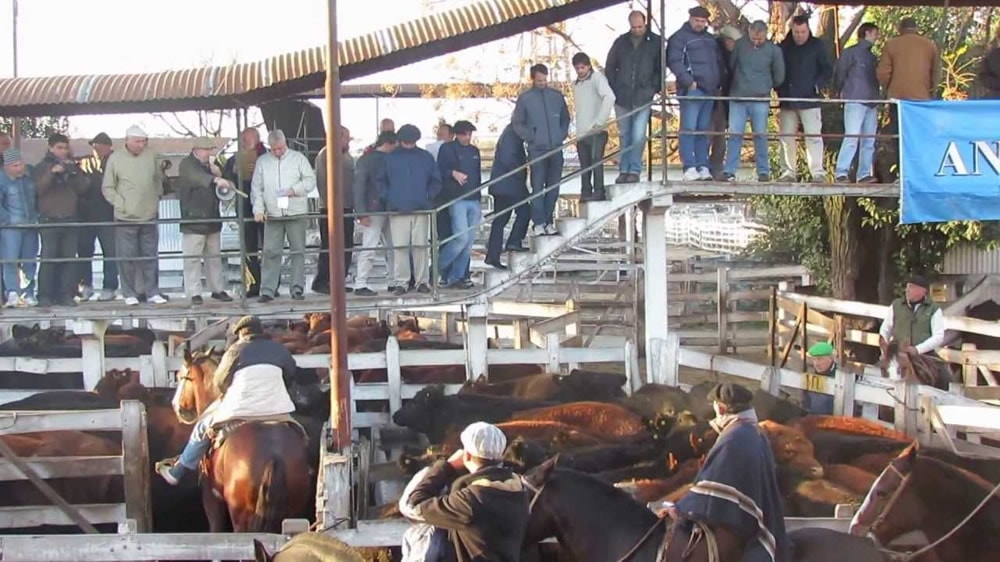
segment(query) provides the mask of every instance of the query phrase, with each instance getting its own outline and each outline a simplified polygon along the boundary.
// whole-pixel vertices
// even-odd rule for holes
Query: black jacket
[[[78,217],[83,222],[114,222],[114,207],[105,199],[101,188],[103,181],[103,171],[108,158],[100,158],[95,153],[80,160],[80,167],[87,174],[88,184],[86,190],[79,195],[78,206]]]
[[[825,88],[833,73],[833,66],[826,47],[820,39],[812,36],[801,46],[795,44],[790,32],[780,45],[785,65],[785,81],[777,88],[778,98],[803,98],[818,99],[822,97],[821,90]],[[789,102],[781,101],[779,106],[794,109],[807,109],[819,107],[820,102]]]
[[[639,42],[638,47],[634,45],[628,32],[616,38],[609,51],[605,67],[605,75],[616,97],[615,105],[627,109],[634,109],[650,102],[655,94],[662,90],[662,37],[648,30],[646,34]]]
[[[527,185],[527,169],[522,167],[528,161],[523,140],[517,135],[512,125],[508,125],[502,132],[496,145],[493,164],[491,172],[491,180],[503,176],[516,169],[520,171],[489,185],[489,195],[504,197],[526,197],[529,193]]]
[[[448,530],[449,538],[455,548],[458,562],[518,562],[529,514],[529,499],[518,476],[509,469],[499,465],[484,468],[474,473],[463,475],[443,460],[434,464],[414,490],[409,499],[411,506],[428,524]],[[451,482],[451,488],[447,496],[439,497],[438,493]]]
[[[482,196],[479,189],[482,184],[482,166],[479,148],[473,145],[464,146],[456,140],[444,143],[440,146],[437,158],[437,163],[442,179],[442,195],[449,201],[463,195],[465,199],[479,201]],[[466,183],[462,186],[452,175],[452,171],[460,171],[468,176]]]
[[[175,187],[180,206],[182,220],[193,220],[220,219],[219,200],[216,196],[214,182],[215,178],[208,164],[201,162],[190,154],[180,162],[178,177],[175,183]],[[221,222],[201,222],[197,223],[181,223],[180,228],[181,233],[205,235],[221,232]]]

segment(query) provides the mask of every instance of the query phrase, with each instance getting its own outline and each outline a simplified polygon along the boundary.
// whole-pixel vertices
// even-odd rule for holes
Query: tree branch
[[[841,45],[846,45],[849,40],[853,36],[867,14],[867,6],[862,6],[855,14],[848,25],[843,30],[840,36],[839,43]]]

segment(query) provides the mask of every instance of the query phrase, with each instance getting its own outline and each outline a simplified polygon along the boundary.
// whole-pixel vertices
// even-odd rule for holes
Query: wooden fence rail
[[[149,464],[145,409],[141,402],[130,400],[121,402],[120,409],[77,411],[0,411],[0,435],[56,431],[108,431],[121,432],[122,453],[115,456],[87,456],[7,458],[0,460],[0,481],[22,481],[26,487],[34,484],[27,481],[36,475],[43,480],[55,478],[74,478],[122,475],[124,484],[124,503],[107,503],[69,506],[69,508],[49,505],[0,508],[0,528],[19,528],[43,525],[75,525],[74,515],[80,515],[90,524],[117,524],[123,527],[129,519],[134,521],[134,528],[147,532],[151,527]],[[24,466],[32,475],[25,474]]]

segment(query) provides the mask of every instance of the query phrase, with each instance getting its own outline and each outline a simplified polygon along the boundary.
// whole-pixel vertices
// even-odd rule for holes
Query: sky
[[[18,63],[20,76],[149,72],[251,61],[324,44],[326,37],[326,0],[172,0],[168,4],[146,0],[18,0]],[[530,56],[530,42],[521,36],[469,49],[402,68],[362,78],[352,83],[385,83],[518,80],[517,60]],[[379,117],[392,116],[398,125],[411,120],[423,130],[427,141],[439,116],[453,122],[471,111],[481,120],[480,129],[485,135],[498,134],[511,107],[510,103],[483,101],[452,102],[384,99],[377,104],[372,100],[343,100],[342,120],[361,142],[373,136]],[[338,32],[341,39],[360,35],[444,9],[470,4],[473,0],[338,0]],[[567,30],[585,51],[602,61],[615,36],[627,30],[627,15],[632,5],[641,9],[642,3],[624,1],[619,5],[569,21]],[[70,136],[88,138],[101,131],[120,137],[131,123],[142,125],[152,136],[172,136],[171,129],[150,114],[71,117]],[[11,16],[13,0],[0,0],[0,58],[0,77],[12,76]],[[686,19],[686,10],[696,3],[692,0],[668,0],[667,25],[668,35]],[[188,124],[196,122],[189,115],[180,117]]]

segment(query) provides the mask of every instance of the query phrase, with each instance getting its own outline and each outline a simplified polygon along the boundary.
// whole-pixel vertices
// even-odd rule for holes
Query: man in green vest
[[[927,298],[930,285],[927,279],[921,276],[912,276],[906,284],[905,298],[898,298],[892,302],[879,331],[883,365],[887,363],[890,357],[890,345],[894,343],[898,346],[898,352],[919,355],[932,353],[943,345],[945,332],[942,310]]]
[[[830,377],[835,377],[837,367],[834,357],[834,347],[828,342],[822,341],[815,344],[808,349],[807,354],[814,374]],[[834,410],[834,396],[823,393],[803,390],[803,405],[812,415],[832,415]]]

